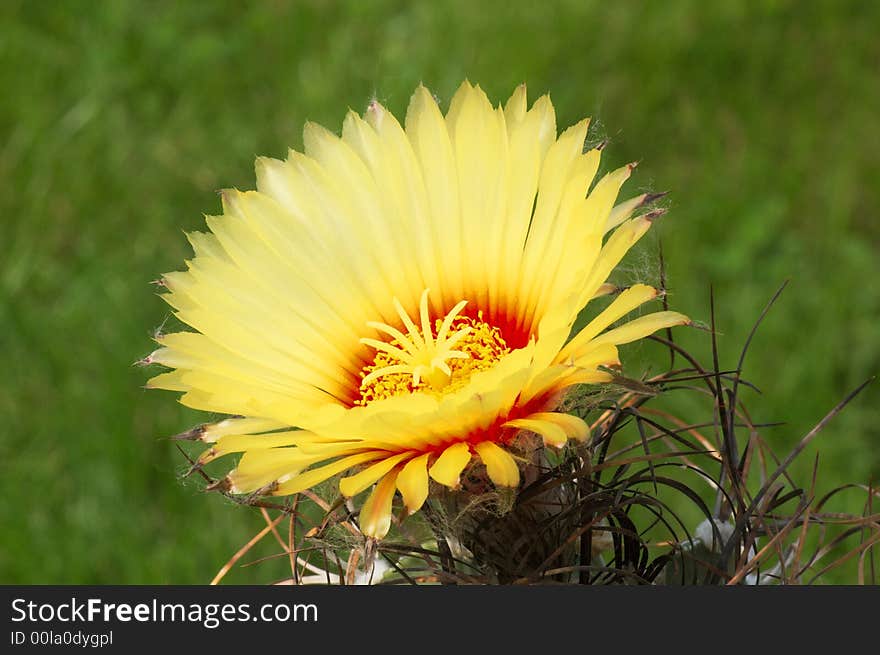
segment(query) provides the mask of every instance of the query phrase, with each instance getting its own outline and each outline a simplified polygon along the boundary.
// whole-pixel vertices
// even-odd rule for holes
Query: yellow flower
[[[600,148],[583,151],[589,121],[585,119],[557,136],[553,104],[545,95],[528,108],[525,86],[517,88],[504,107],[493,108],[482,89],[463,83],[444,117],[432,95],[421,85],[413,94],[403,126],[376,101],[362,116],[349,111],[340,137],[313,123],[304,127],[305,154],[291,150],[286,161],[259,157],[256,163],[257,191],[222,193],[223,216],[206,217],[210,233],[188,234],[195,254],[186,271],[164,275],[165,296],[179,318],[195,330],[159,336],[160,347],[145,360],[175,369],[152,378],[147,386],[183,392],[181,402],[190,407],[233,416],[192,433],[210,446],[198,461],[203,464],[229,453],[242,453],[241,460],[219,486],[234,493],[292,495],[344,472],[338,487],[348,498],[373,487],[359,511],[362,533],[380,539],[389,531],[393,499],[398,491],[408,514],[419,510],[429,496],[429,480],[455,489],[469,464],[482,464],[494,485],[516,488],[520,480],[519,464],[508,448],[520,430],[538,434],[549,447],[587,438],[588,426],[577,416],[555,412],[563,391],[574,385],[604,383],[612,378],[603,368],[619,364],[617,346],[689,320],[676,312],[654,312],[609,330],[613,323],[658,293],[641,283],[624,290],[570,341],[572,323],[589,300],[614,290],[605,280],[629,248],[648,230],[656,213],[630,217],[652,198],[643,194],[615,206],[616,197],[634,165],[609,172],[590,188],[600,163]]]

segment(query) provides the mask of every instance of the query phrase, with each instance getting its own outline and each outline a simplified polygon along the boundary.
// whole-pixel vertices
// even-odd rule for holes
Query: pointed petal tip
[[[640,204],[644,206],[650,204],[667,196],[671,192],[667,191],[661,191],[663,192],[645,193],[642,201]]]
[[[268,163],[269,157],[261,155],[255,157],[254,163],[255,171],[259,172],[267,167]]]
[[[218,491],[224,493],[232,490],[233,485],[228,475],[225,477],[217,480],[205,486],[203,490],[206,492]]]
[[[201,471],[204,466],[206,462],[202,461],[201,457],[191,465],[188,470],[184,472],[181,476],[181,478],[187,478],[196,472]],[[206,486],[206,491],[210,490]]]
[[[423,505],[427,498],[429,491],[429,478],[427,470],[427,463],[430,457],[428,452],[412,459],[404,465],[396,480],[397,487],[403,497],[406,515],[411,515],[417,512]]]
[[[304,124],[303,129],[304,140],[305,139],[319,138],[329,136],[335,136],[330,130],[319,123],[308,119]]]
[[[223,216],[205,216],[206,222],[213,233],[212,221],[221,221],[226,216],[230,214],[236,214],[236,207],[241,199],[241,196],[245,194],[237,188],[224,188],[219,191],[223,212]]]
[[[280,159],[263,155],[255,157],[254,168],[258,183],[258,190],[261,189],[261,182],[265,180],[266,176],[270,175],[276,172],[285,163]]]
[[[247,496],[246,502],[250,503],[259,498],[265,496],[273,496],[279,487],[279,481],[275,480],[255,490]]]
[[[169,437],[170,440],[177,441],[191,441],[202,440],[206,431],[206,424],[201,424],[181,433]]]
[[[432,92],[423,82],[420,82],[412,94],[410,104],[411,104],[420,100],[430,100],[437,104],[439,104],[437,95]]]
[[[201,453],[196,462],[200,467],[212,461],[218,457],[224,454],[222,451],[218,451],[216,447],[212,446],[207,449]]]
[[[469,445],[465,442],[459,442],[446,448],[434,463],[428,470],[430,477],[439,483],[452,489],[459,489],[461,481],[461,474],[472,458]]]
[[[389,531],[392,523],[392,504],[396,489],[397,471],[392,471],[386,475],[378,482],[361,508],[359,516],[360,527],[364,536],[378,540],[383,539]]]
[[[520,482],[520,472],[515,458],[505,449],[491,441],[485,441],[475,445],[475,450],[486,468],[487,473],[491,481],[498,487],[517,488]]]
[[[369,101],[367,105],[366,111],[367,115],[378,116],[382,115],[385,111],[384,105],[380,102],[376,96],[373,96]]]
[[[627,288],[627,291],[632,294],[638,293],[643,290],[646,294],[646,301],[658,298],[665,295],[665,290],[646,284],[640,283],[636,283]]]
[[[668,210],[664,208],[658,208],[644,215],[644,219],[650,223],[652,223],[659,218],[668,213]]]

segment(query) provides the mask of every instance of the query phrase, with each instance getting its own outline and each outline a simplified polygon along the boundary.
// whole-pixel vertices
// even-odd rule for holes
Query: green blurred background
[[[723,367],[732,368],[749,327],[780,283],[792,281],[759,333],[746,364],[746,376],[765,392],[745,396],[755,420],[788,422],[764,433],[782,455],[850,389],[880,369],[878,265],[880,180],[880,4],[858,2],[401,2],[42,2],[5,0],[0,6],[0,317],[0,583],[204,583],[263,524],[259,514],[198,490],[198,483],[178,480],[185,462],[166,438],[204,419],[176,403],[173,393],[143,391],[147,372],[130,364],[151,350],[150,334],[169,314],[149,282],[165,271],[181,269],[190,252],[183,231],[203,228],[202,214],[218,211],[217,188],[253,188],[253,158],[260,154],[283,157],[288,146],[300,147],[302,123],[308,118],[338,130],[347,107],[362,110],[374,94],[400,116],[416,83],[423,80],[445,103],[464,77],[480,83],[497,103],[525,80],[533,96],[550,91],[562,127],[591,114],[609,139],[606,166],[642,161],[628,191],[669,190],[669,214],[629,261],[623,276],[655,277],[658,239],[664,244],[673,308],[708,321],[708,286],[715,285]],[[802,473],[820,452],[820,489],[880,477],[876,383],[831,424],[805,456]],[[267,571],[252,566],[229,576],[236,582],[268,582]],[[639,346],[627,363],[631,374],[649,359],[651,346]],[[682,337],[705,356],[705,334]],[[860,512],[860,504],[836,509]]]

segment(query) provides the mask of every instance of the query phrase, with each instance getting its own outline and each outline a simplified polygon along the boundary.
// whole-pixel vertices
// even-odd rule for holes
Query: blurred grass
[[[198,484],[177,481],[184,461],[165,438],[200,421],[200,416],[179,406],[171,394],[142,391],[145,372],[128,365],[151,349],[150,333],[168,314],[148,283],[161,273],[180,268],[189,251],[182,231],[203,227],[201,214],[218,211],[217,188],[252,188],[255,155],[283,156],[288,146],[301,146],[301,123],[310,118],[337,130],[348,106],[361,110],[374,94],[400,116],[415,85],[422,80],[445,101],[465,76],[481,84],[496,102],[525,80],[533,97],[551,91],[562,127],[591,114],[611,141],[606,165],[642,161],[629,190],[670,190],[670,214],[621,274],[625,278],[656,276],[658,234],[666,257],[672,307],[708,321],[708,285],[715,285],[723,360],[732,368],[752,321],[784,278],[792,282],[760,331],[746,364],[746,376],[765,392],[745,397],[755,420],[789,422],[769,435],[782,454],[847,392],[880,368],[877,204],[880,199],[880,85],[878,79],[880,5],[842,2],[490,3],[323,2],[6,2],[0,8],[0,358],[5,374],[0,382],[0,583],[203,583],[262,525],[258,514],[197,491]],[[872,388],[832,423],[805,460],[804,473],[820,451],[820,489],[880,476],[877,388]],[[644,345],[632,352],[627,371],[637,375],[655,347]],[[235,572],[230,581],[266,582],[266,573],[258,568]],[[704,347],[699,335],[684,335],[687,346]]]

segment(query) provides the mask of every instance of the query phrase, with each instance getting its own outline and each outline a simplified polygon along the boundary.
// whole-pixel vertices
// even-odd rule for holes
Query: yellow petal
[[[301,452],[296,448],[278,448],[276,449],[262,449],[245,452],[235,469],[230,472],[228,476],[233,493],[248,493],[274,482],[285,476],[290,477],[315,462],[315,458]]]
[[[370,451],[342,458],[331,463],[295,476],[291,479],[280,484],[275,491],[275,495],[287,495],[297,493],[313,486],[343,471],[359,464],[375,460],[388,454],[381,451]]]
[[[273,420],[251,417],[245,418],[233,418],[225,419],[216,423],[205,426],[201,440],[210,443],[216,441],[220,438],[229,435],[253,435],[283,428],[290,427]]]
[[[460,482],[460,476],[465,467],[471,461],[471,453],[468,444],[464,442],[458,442],[448,447],[444,451],[431,467],[429,471],[431,478],[444,485],[451,488],[457,488]]]
[[[686,316],[677,312],[667,311],[662,311],[646,315],[627,323],[622,326],[609,331],[592,340],[592,344],[605,344],[622,345],[643,338],[661,329],[689,324],[691,320]]]
[[[643,206],[652,200],[662,196],[662,194],[642,194],[617,204],[610,212],[604,228],[605,232],[609,231],[629,219],[635,210]]]
[[[602,371],[581,369],[575,369],[575,371],[560,379],[555,387],[556,390],[561,389],[578,384],[601,384],[610,382],[614,379],[612,374]]]
[[[583,369],[594,370],[601,366],[611,368],[620,366],[620,361],[617,347],[612,344],[606,343],[597,344],[594,340],[589,346],[582,351],[576,359],[570,360],[566,363]]]
[[[610,172],[597,182],[584,202],[581,210],[583,218],[590,223],[592,230],[600,234],[604,233],[604,228],[620,189],[624,182],[629,179],[635,166],[634,164],[628,164]]]
[[[347,497],[352,497],[364,490],[395,467],[398,463],[407,458],[412,456],[412,452],[404,452],[384,459],[370,466],[356,474],[340,480],[340,492]]]
[[[607,175],[599,181],[589,196],[584,197],[598,168],[601,155],[599,149],[593,149],[578,156],[570,170],[551,235],[544,247],[544,265],[538,271],[539,277],[533,280],[528,307],[537,316],[542,316],[561,299],[567,297],[580,288],[585,272],[584,262],[590,261],[601,244],[601,232],[598,227],[603,221],[619,187],[630,171],[630,167],[624,167]]]
[[[367,319],[377,317],[371,311],[373,297],[366,295],[362,275],[371,273],[370,262],[364,267],[364,258],[357,255],[358,239],[341,240],[337,237],[346,224],[340,218],[338,192],[328,188],[327,176],[314,161],[299,153],[291,152],[287,162],[266,158],[257,158],[257,186],[264,199],[258,204],[265,208],[271,205],[265,199],[272,199],[278,211],[252,211],[248,218],[261,226],[262,238],[273,244],[273,249],[279,254],[284,253],[280,264],[288,270],[283,278],[261,280],[265,284],[286,292],[282,298],[297,298],[297,307],[308,307],[310,315],[314,309],[332,313],[332,319],[347,323],[350,328],[360,330]],[[364,230],[362,222],[356,221],[353,228]],[[325,316],[320,324],[329,323],[330,316]],[[279,310],[287,303],[278,303]]]
[[[199,458],[199,463],[204,464],[227,454],[288,446],[295,445],[302,434],[299,430],[267,434],[251,435],[232,434],[221,437],[207,450]]]
[[[442,254],[440,275],[441,285],[437,290],[446,306],[450,307],[465,297],[462,275],[464,269],[462,248],[464,229],[460,215],[458,176],[453,148],[446,122],[435,100],[424,87],[419,87],[413,96],[406,116],[405,125],[406,134],[416,155],[422,173],[436,251]]]
[[[453,98],[447,117],[447,127],[453,145],[458,176],[461,220],[466,232],[461,244],[465,281],[471,281],[468,297],[491,314],[497,309],[499,273],[502,265],[497,246],[505,237],[508,141],[503,112],[494,109],[481,87],[463,84]]]
[[[428,452],[408,462],[402,469],[397,478],[396,484],[403,498],[407,511],[411,514],[419,510],[427,498],[429,490],[429,479],[427,470]]]
[[[645,234],[652,224],[652,219],[645,216],[640,217],[627,221],[615,230],[603,246],[584,285],[578,305],[582,307],[592,298],[596,291],[607,279],[611,272],[633,245]]]
[[[642,284],[636,284],[621,293],[611,304],[584,327],[563,349],[557,357],[557,361],[563,361],[569,358],[576,358],[578,353],[583,350],[585,345],[611,324],[637,307],[648,301],[657,297],[658,293],[655,288]]]
[[[350,145],[322,126],[309,122],[304,127],[303,135],[305,152],[333,174],[335,182],[343,187],[352,205],[357,207],[358,222],[372,238],[371,252],[363,254],[378,270],[387,269],[386,275],[404,283],[407,279],[403,265],[410,262],[403,261],[409,253],[398,251],[392,226],[385,215],[380,202],[382,195],[364,162]]]
[[[363,216],[360,220],[369,227],[369,243],[375,244],[380,267],[386,270],[385,277],[394,288],[394,293],[407,307],[411,307],[425,287],[441,288],[437,278],[432,228],[421,170],[408,138],[396,118],[377,102],[371,102],[366,113],[366,121],[351,111],[344,121],[342,143],[346,144],[361,158],[367,176],[352,169],[348,175],[352,180],[348,183],[336,165],[330,169],[350,194],[359,189],[362,193],[352,197],[353,204]]]
[[[581,174],[573,177],[571,172],[580,170],[577,165],[581,161],[584,167],[582,173],[591,172],[594,155],[584,155],[583,148],[590,120],[584,119],[561,134],[556,142],[551,145],[544,161],[540,177],[538,197],[529,238],[537,257],[539,244],[543,244],[545,239],[551,235],[555,224],[555,220],[566,186],[573,182],[582,184],[585,194],[590,180]]]
[[[192,388],[187,384],[182,381],[182,376],[185,371],[181,370],[175,370],[154,376],[146,382],[145,387],[149,389],[163,389],[173,391],[188,391]]]
[[[539,412],[524,418],[506,422],[502,427],[515,427],[532,431],[542,436],[546,444],[558,447],[563,446],[570,437],[579,441],[585,440],[589,433],[589,427],[583,420],[576,416],[554,412]]]
[[[594,299],[615,293],[620,289],[617,285],[609,283],[605,283],[600,286],[593,295],[592,299]]]
[[[538,291],[546,288],[546,277],[555,273],[559,261],[548,261],[547,251],[554,239],[559,236],[560,228],[559,210],[566,187],[579,186],[584,194],[590,181],[584,178],[583,173],[590,173],[593,156],[583,156],[583,146],[590,120],[585,119],[562,133],[557,141],[551,145],[543,161],[539,179],[537,199],[529,227],[528,236],[521,258],[522,264],[518,273],[519,285],[518,312],[528,317],[536,302]]]
[[[391,524],[391,509],[396,486],[397,471],[391,471],[380,481],[362,506],[359,516],[359,522],[362,533],[366,536],[376,539],[382,539],[389,531]]]
[[[527,88],[525,82],[516,87],[513,93],[505,105],[504,110],[506,123],[509,131],[521,123],[527,112]]]
[[[295,425],[303,412],[327,402],[328,395],[315,395],[313,404],[304,404],[305,396],[291,390],[286,393],[280,393],[255,384],[250,384],[240,379],[201,370],[182,370],[181,381],[192,389],[179,400],[185,406],[208,411],[227,414],[239,414],[272,418],[288,425]]]
[[[502,300],[507,306],[509,314],[513,312],[517,298],[516,286],[522,266],[524,247],[529,230],[539,177],[545,154],[555,140],[556,134],[555,113],[548,96],[544,96],[536,101],[531,109],[520,119],[517,106],[525,103],[525,88],[522,84],[522,93],[517,89],[504,112],[509,136],[509,182],[507,186],[507,198],[506,219],[503,238],[500,243],[501,275],[506,282],[506,297]]]
[[[474,448],[486,467],[488,476],[496,486],[517,487],[520,479],[519,469],[513,457],[504,449],[489,441],[485,441],[475,445]]]
[[[521,404],[526,404],[536,397],[543,394],[547,395],[554,394],[562,389],[578,384],[601,384],[609,382],[614,378],[607,372],[596,370],[592,367],[586,369],[576,365],[564,364],[551,366],[543,371],[531,381],[520,397]]]

